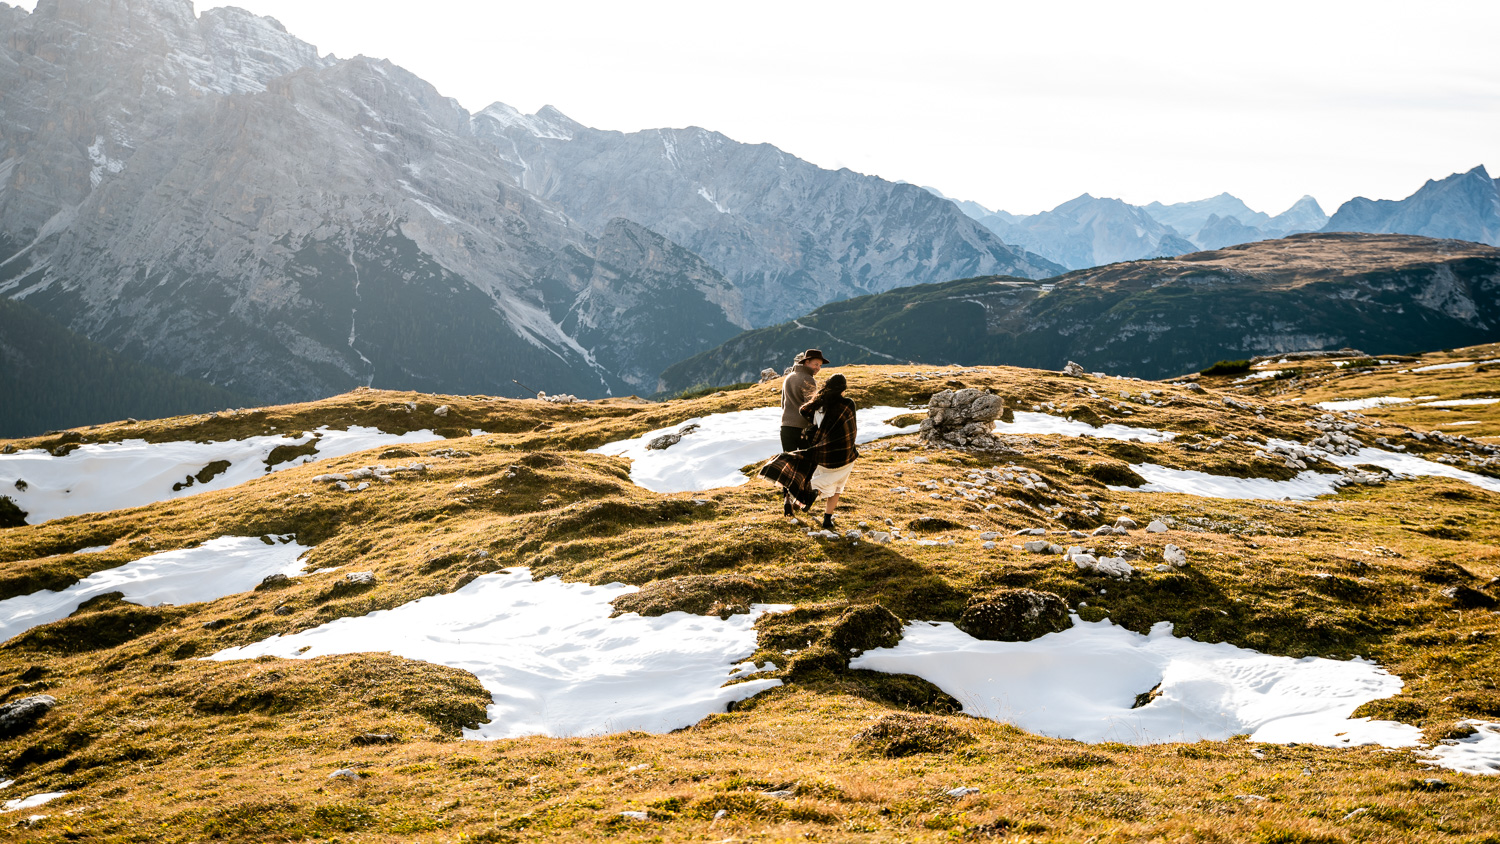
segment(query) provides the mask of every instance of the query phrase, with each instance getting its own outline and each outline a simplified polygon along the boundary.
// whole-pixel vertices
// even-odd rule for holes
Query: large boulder
[[[927,418],[922,421],[920,432],[923,440],[932,446],[980,449],[991,449],[999,446],[994,437],[994,424],[1004,411],[1003,401],[1000,397],[982,390],[967,388],[958,390],[946,390],[933,395],[929,402]]]
[[[1070,625],[1066,600],[1054,593],[1024,589],[1012,589],[994,595],[971,598],[956,626],[977,639],[1000,641],[1028,641],[1050,633],[1067,629]]]

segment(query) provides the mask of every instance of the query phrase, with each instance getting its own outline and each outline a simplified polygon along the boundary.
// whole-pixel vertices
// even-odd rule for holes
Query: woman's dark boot
[[[794,516],[795,514],[791,498],[788,496],[784,496],[784,515],[788,517]]]
[[[834,517],[832,513],[825,513],[823,517],[822,526],[822,530],[835,530]]]

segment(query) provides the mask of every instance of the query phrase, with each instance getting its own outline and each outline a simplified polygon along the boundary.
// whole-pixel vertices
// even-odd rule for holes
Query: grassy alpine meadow
[[[1085,621],[1110,620],[1138,633],[1169,620],[1179,635],[1290,657],[1372,658],[1405,681],[1401,692],[1355,713],[1419,726],[1430,743],[1471,733],[1464,719],[1500,720],[1500,591],[1500,495],[1452,477],[1388,478],[1307,501],[1237,500],[1137,491],[1141,463],[1240,478],[1290,479],[1300,471],[1265,453],[1266,440],[1311,441],[1325,401],[1396,396],[1414,401],[1361,411],[1354,436],[1495,478],[1481,445],[1500,441],[1500,405],[1423,406],[1423,402],[1500,397],[1500,344],[1397,361],[1324,359],[1259,367],[1297,372],[1242,381],[1244,374],[1155,382],[998,367],[842,367],[858,405],[912,406],[906,433],[868,444],[839,510],[840,527],[899,531],[891,544],[809,537],[813,516],[783,517],[778,492],[762,480],[706,491],[658,495],[630,482],[630,462],[588,450],[705,415],[775,405],[778,381],[659,403],[630,398],[568,404],[364,390],[314,403],[90,427],[1,445],[64,454],[87,443],[212,441],[362,424],[391,433],[433,429],[444,441],[387,447],[272,472],[241,485],[128,509],[0,529],[0,599],[65,588],[92,573],[227,536],[297,535],[311,573],[207,602],[146,608],[106,595],[0,645],[0,703],[46,693],[58,701],[32,728],[0,741],[0,800],[66,791],[46,805],[0,814],[7,841],[739,841],[1500,842],[1500,778],[1435,769],[1411,749],[1262,744],[1246,738],[1139,746],[1055,739],[960,713],[958,701],[921,678],[850,669],[848,652],[891,642],[894,620],[957,621],[970,599],[1020,587],[1056,593]],[[795,607],[758,618],[756,662],[774,661],[781,684],[674,733],[464,740],[461,733],[485,720],[491,695],[470,672],[377,652],[299,659],[202,660],[216,652],[457,591],[481,575],[518,567],[571,582],[643,586],[615,606],[622,611],[730,616],[761,602]],[[1165,443],[1001,433],[1002,451],[929,450],[915,433],[932,394],[961,386],[992,390],[1013,410],[1177,432]],[[1012,533],[1027,527],[1136,562],[1128,582],[1085,572],[1054,554],[1027,553]],[[427,467],[348,493],[318,475],[421,462]],[[1123,516],[1170,525],[1163,533],[1069,539]],[[1186,550],[1188,565],[1156,571],[1168,543]],[[986,477],[989,469],[1040,476],[1046,487]],[[349,571],[371,571],[374,583],[349,583]]]

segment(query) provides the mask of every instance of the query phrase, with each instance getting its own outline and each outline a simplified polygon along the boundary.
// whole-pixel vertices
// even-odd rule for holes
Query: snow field
[[[897,647],[868,651],[851,662],[851,667],[921,676],[962,702],[966,713],[1009,723],[1034,733],[1089,742],[1115,741],[1136,744],[1224,739],[1246,733],[1255,741],[1345,746],[1372,744],[1401,748],[1421,743],[1421,729],[1400,723],[1348,718],[1360,704],[1399,693],[1403,682],[1371,662],[1270,656],[1225,644],[1208,644],[1173,636],[1171,623],[1161,621],[1144,637],[1106,621],[1087,623],[1075,617],[1071,628],[1026,643],[977,640],[948,623],[916,622],[907,626]],[[1134,709],[1138,694],[1159,692],[1150,702]]]
[[[299,446],[317,439],[317,454],[272,466],[271,471],[394,444],[418,444],[443,439],[428,429],[400,435],[386,434],[374,428],[354,426],[343,432],[325,426],[298,438],[276,435],[209,443],[188,442],[148,443],[142,440],[83,445],[62,458],[38,449],[0,456],[0,494],[7,495],[28,515],[27,524],[87,513],[125,509],[235,486],[267,474],[266,459],[278,446]],[[205,483],[195,482],[179,490],[172,489],[217,460],[231,463],[228,469]]]
[[[34,627],[68,617],[82,602],[115,591],[124,592],[124,600],[141,605],[184,604],[213,600],[252,589],[268,575],[280,573],[295,577],[301,573],[300,557],[311,548],[297,543],[291,535],[276,537],[221,537],[197,547],[154,554],[118,567],[97,572],[60,591],[45,590],[0,601],[0,642],[6,641]]]
[[[1045,413],[1016,411],[1013,423],[997,422],[995,426],[995,434],[1031,434],[1038,435],[1053,434],[1072,437],[1089,436],[1124,441],[1136,441],[1152,443],[1168,442],[1176,438],[1177,434],[1154,429],[1128,426],[1115,423],[1109,423],[1099,427]]]
[[[768,407],[703,416],[645,433],[639,437],[610,443],[591,452],[632,459],[630,478],[636,485],[658,493],[688,492],[743,485],[750,480],[739,471],[745,466],[780,454],[781,407]],[[901,429],[889,424],[889,420],[905,414],[926,412],[906,408],[879,406],[857,410],[858,442],[863,443],[894,435],[913,432],[915,428]],[[658,437],[674,433],[690,425],[700,426],[666,449],[648,449],[647,444]]]
[[[1382,407],[1409,403],[1424,398],[1435,398],[1435,396],[1420,397],[1416,399],[1401,397],[1393,397],[1385,396],[1354,399],[1329,401],[1317,403],[1313,406],[1326,411],[1359,411]]]
[[[217,653],[208,659],[224,661],[267,655],[303,659],[335,654],[381,651],[473,672],[493,697],[488,722],[464,734],[470,739],[498,739],[530,735],[575,736],[638,730],[661,733],[690,725],[782,681],[766,678],[725,685],[756,670],[742,663],[757,647],[753,623],[766,606],[727,619],[676,612],[648,618],[631,613],[612,619],[610,600],[637,588],[620,584],[601,586],[563,582],[557,576],[534,582],[528,569],[514,569],[480,577],[456,592],[420,599],[392,610],[337,620],[307,631]]]

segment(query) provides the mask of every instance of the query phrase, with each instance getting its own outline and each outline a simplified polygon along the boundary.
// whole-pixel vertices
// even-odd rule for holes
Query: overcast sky
[[[939,187],[946,194],[1019,213],[1035,213],[1085,192],[1138,203],[1197,199],[1227,191],[1274,215],[1309,192],[1330,212],[1349,197],[1404,198],[1426,181],[1483,164],[1500,177],[1500,3],[1494,0],[1177,2],[1068,2],[1060,0],[895,3],[762,0],[756,3],[425,0],[241,0],[233,4],[279,18],[293,34],[343,58],[357,54],[388,58],[418,74],[473,111],[500,100],[529,113],[548,103],[589,126],[629,131],[662,126],[704,126],[745,142],[767,142],[817,164]],[[199,10],[224,3],[198,0]]]

